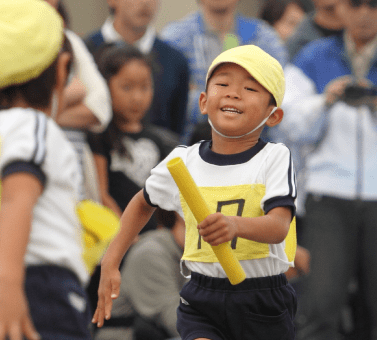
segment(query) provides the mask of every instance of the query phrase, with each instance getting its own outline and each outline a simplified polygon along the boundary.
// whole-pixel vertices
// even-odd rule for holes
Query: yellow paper
[[[83,200],[78,205],[76,209],[83,227],[83,233],[84,249],[83,258],[89,272],[89,273],[93,273],[94,269],[99,263],[108,246],[119,230],[120,225],[118,216],[110,209],[91,200]]]

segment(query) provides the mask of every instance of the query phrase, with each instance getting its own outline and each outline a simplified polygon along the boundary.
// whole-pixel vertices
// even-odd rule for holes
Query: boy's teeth
[[[242,113],[242,112],[234,108],[222,108],[222,111],[226,111],[238,113]]]

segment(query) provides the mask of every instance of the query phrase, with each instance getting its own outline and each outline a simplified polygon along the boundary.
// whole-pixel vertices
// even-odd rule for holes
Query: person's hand
[[[87,94],[87,91],[84,84],[82,82],[76,75],[75,77],[73,77],[71,81],[66,87],[64,90],[64,109],[83,102]]]
[[[309,274],[310,270],[310,253],[306,248],[299,246],[297,246],[296,254],[294,262],[295,266],[296,267],[290,267],[286,273],[285,273],[288,280],[289,280],[305,275]]]
[[[294,260],[295,267],[298,271],[300,276],[301,275],[307,275],[310,271],[310,253],[306,248],[299,246],[297,246],[295,261]]]
[[[30,315],[28,306],[22,283],[16,283],[6,278],[0,278],[0,340],[10,339],[11,340],[22,340],[24,336],[29,340],[39,340],[40,336],[34,326]]]
[[[231,240],[237,236],[237,225],[233,217],[226,216],[220,213],[216,213],[208,216],[198,225],[199,234],[202,236],[203,240],[210,244],[212,246],[216,246],[223,243]]]
[[[344,91],[347,86],[353,82],[353,78],[351,76],[347,75],[345,76],[339,77],[335,79],[328,83],[324,91],[325,97],[325,102],[327,106],[330,106],[342,98]]]
[[[104,319],[109,320],[111,316],[112,300],[118,298],[120,289],[121,275],[119,269],[113,269],[108,267],[104,264],[101,264],[101,273],[99,286],[98,291],[98,301],[96,310],[93,317],[92,322],[93,323],[97,324],[97,327],[102,327],[104,323]]]

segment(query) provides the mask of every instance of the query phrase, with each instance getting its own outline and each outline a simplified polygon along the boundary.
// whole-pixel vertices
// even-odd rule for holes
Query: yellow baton
[[[204,220],[210,213],[209,209],[205,201],[183,161],[179,156],[167,162],[167,166],[183,197],[184,198],[198,223]],[[213,250],[230,281],[234,285],[241,283],[246,277],[246,275],[243,269],[232,250],[229,243],[224,243],[217,246],[212,246]]]

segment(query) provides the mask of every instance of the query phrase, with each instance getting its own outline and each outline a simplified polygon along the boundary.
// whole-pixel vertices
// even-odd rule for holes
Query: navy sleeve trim
[[[147,192],[145,187],[144,186],[143,193],[144,197],[147,203],[151,206],[157,208],[158,206],[159,205],[155,205],[150,201],[149,194]]]
[[[264,207],[265,214],[266,214],[271,210],[278,207],[290,207],[292,212],[292,220],[296,213],[296,208],[295,204],[294,199],[292,196],[286,195],[288,196],[280,196],[274,197],[270,199],[265,202]]]
[[[12,174],[23,172],[26,172],[35,176],[41,183],[44,188],[46,184],[46,176],[45,174],[40,167],[36,164],[31,162],[19,161],[15,161],[5,166],[2,172],[2,178],[4,178]]]

